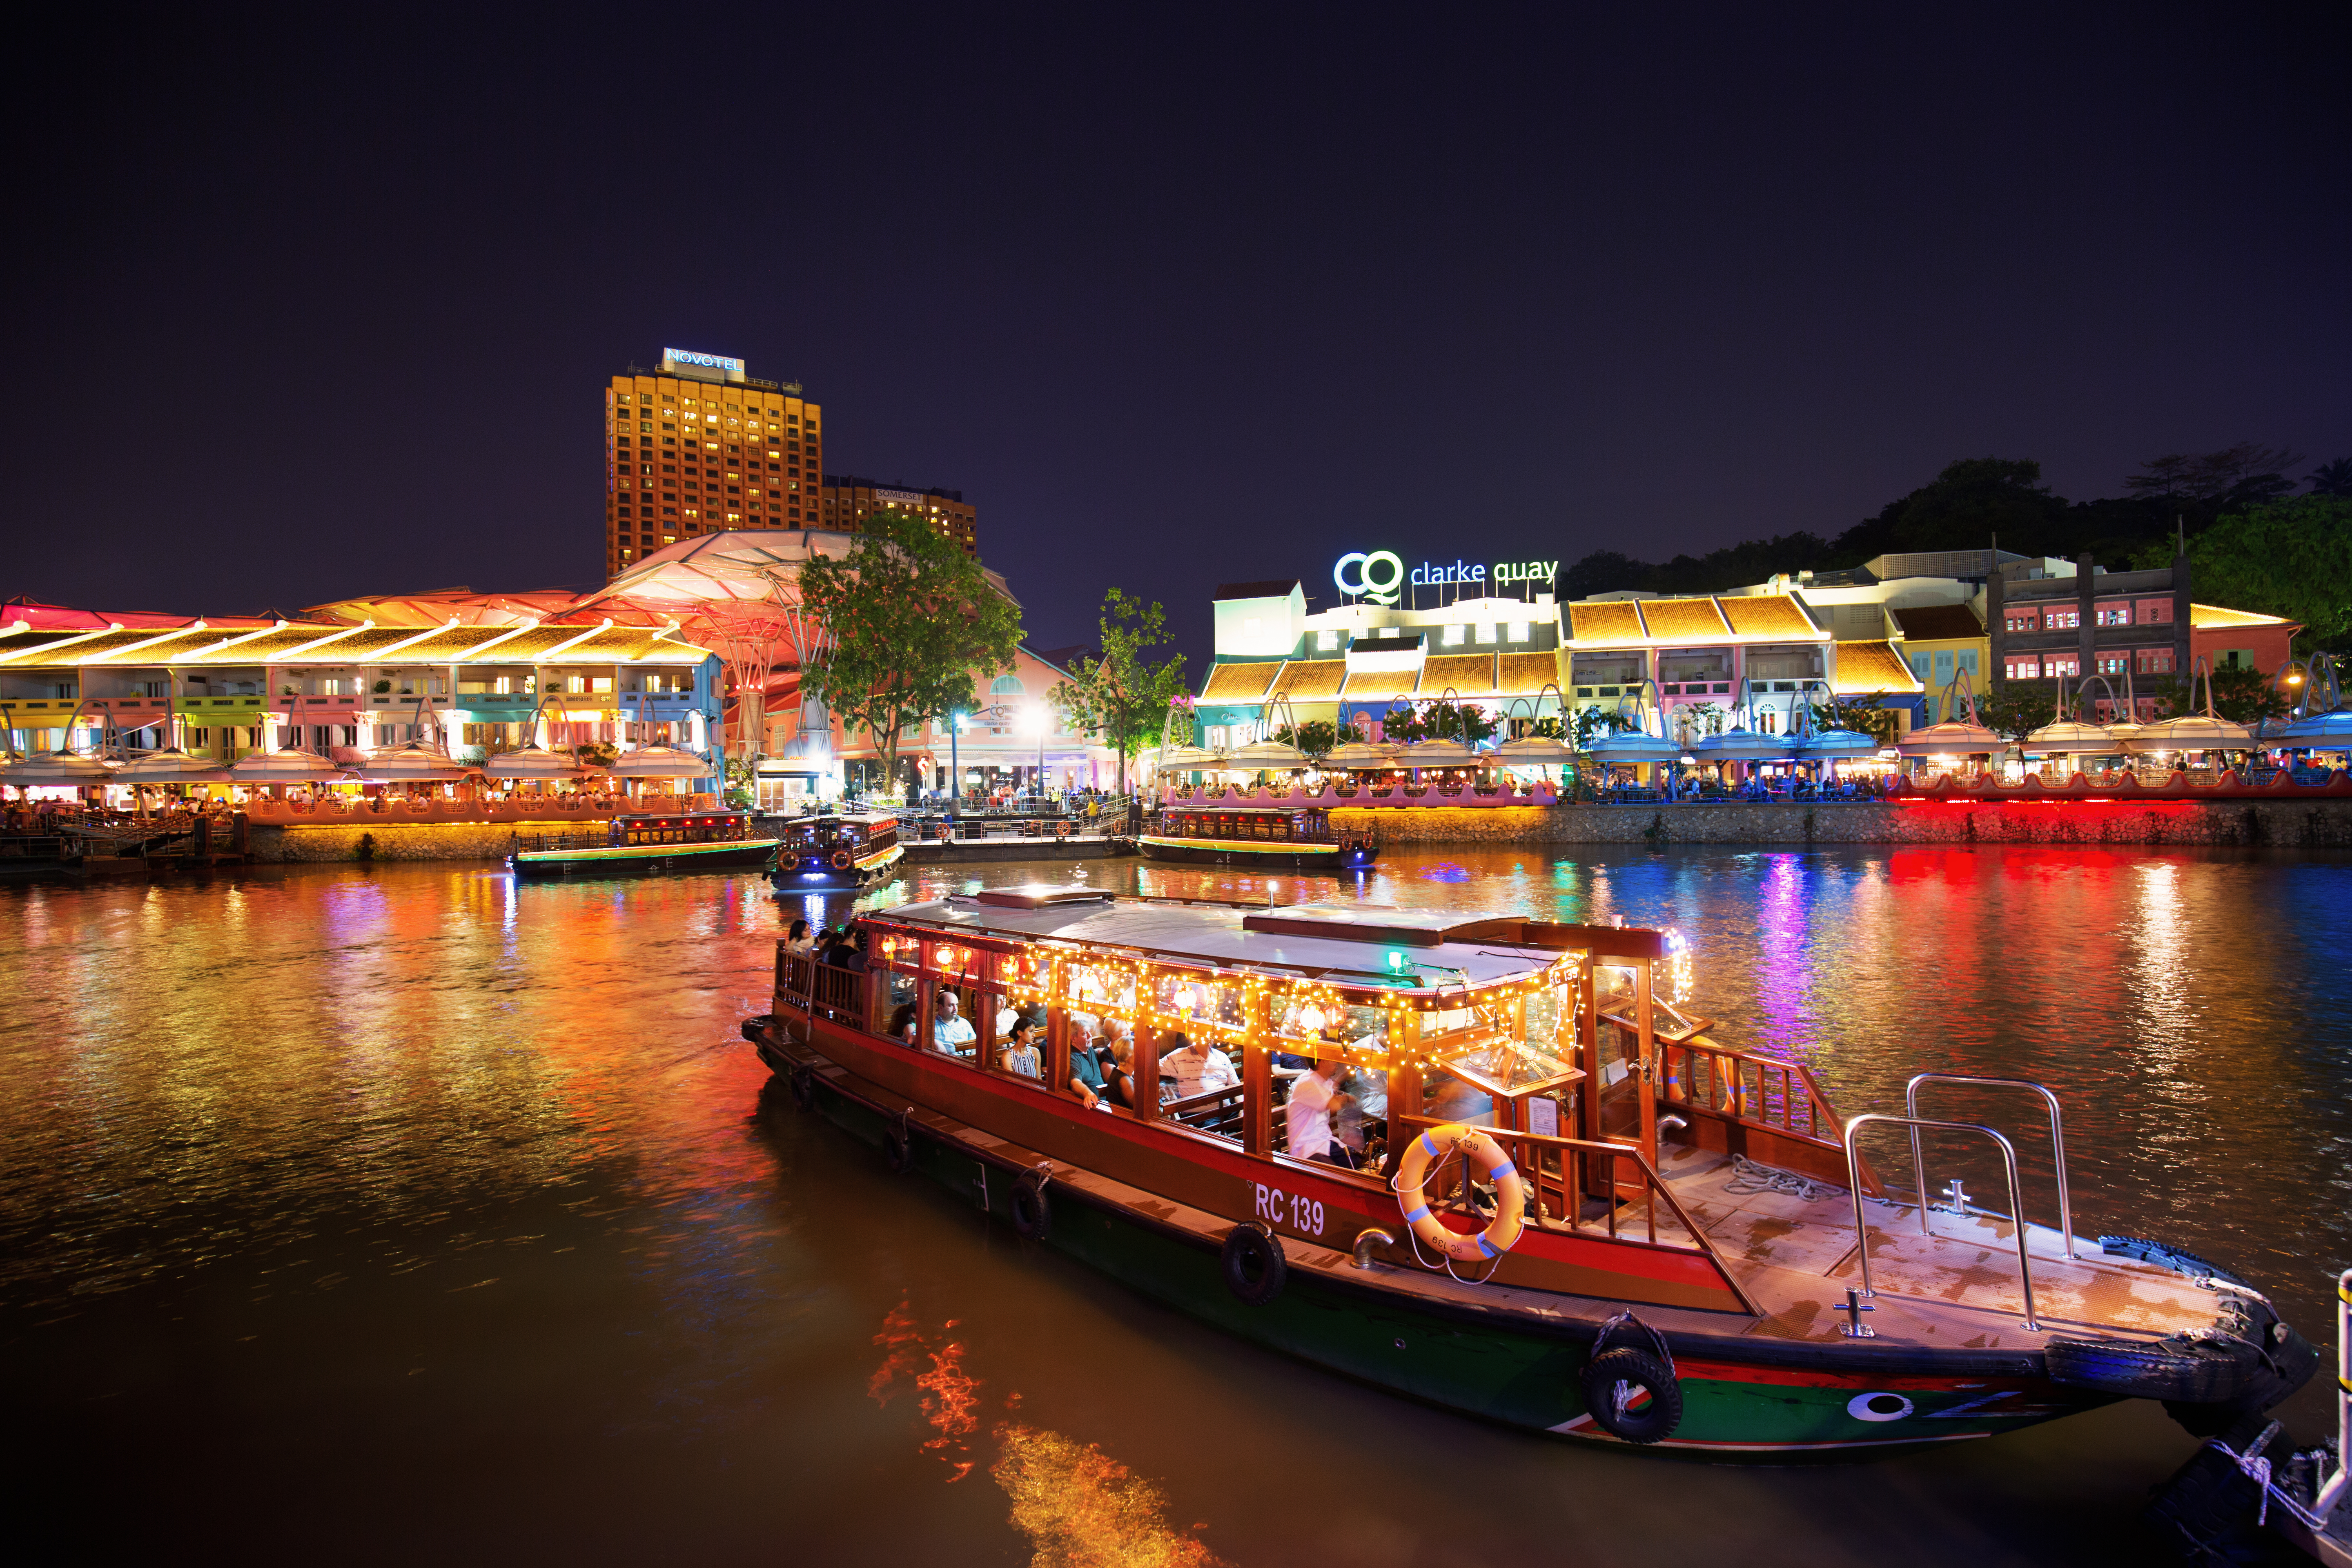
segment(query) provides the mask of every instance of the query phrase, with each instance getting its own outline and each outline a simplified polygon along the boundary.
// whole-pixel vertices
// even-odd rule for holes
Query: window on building
[[[1496,625],[1493,623],[1478,623],[1476,628],[1477,635],[1476,639],[1480,644],[1494,644],[1496,640]]]
[[[2039,616],[2031,611],[2021,614],[2010,614],[2005,616],[2004,625],[2005,630],[2011,633],[2032,632],[2040,629]]]
[[[2079,656],[2065,656],[2047,658],[2042,661],[2042,673],[2044,678],[2053,679],[2063,677],[2070,679],[2078,677],[2080,673]]]
[[[2044,613],[2044,628],[2048,630],[2078,629],[2080,626],[2080,613],[2078,609],[2061,610],[2052,609]]]
[[[2038,679],[2041,676],[2039,658],[2011,658],[2006,661],[2005,668],[2006,679]]]
[[[2095,611],[2095,625],[2099,626],[2122,626],[2131,625],[2131,613],[2129,605],[2101,605]]]
[[[1530,632],[1530,623],[1524,621],[1515,621],[1508,624],[1508,640],[1515,642],[1524,642],[1529,639]]]
[[[2173,621],[2173,605],[2169,599],[2140,600],[2135,605],[2137,623],[2141,625],[2169,624]]]
[[[2119,675],[2125,673],[2128,661],[2127,655],[2100,655],[2095,659],[2096,673],[2103,675]]]
[[[2165,648],[2137,650],[2136,658],[2135,674],[2154,674],[2171,673],[2175,667],[2174,649]]]
[[[1465,638],[1466,626],[1460,625],[1454,625],[1444,627],[1441,642],[1443,646],[1451,647],[1462,646]]]
[[[1025,695],[1025,687],[1017,676],[1006,675],[995,679],[989,689],[992,697],[1018,696]]]
[[[1319,651],[1331,651],[1337,648],[1339,633],[1335,630],[1323,630],[1317,633],[1317,647]]]

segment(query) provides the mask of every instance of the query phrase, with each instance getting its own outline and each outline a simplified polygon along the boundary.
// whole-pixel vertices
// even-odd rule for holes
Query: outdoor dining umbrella
[[[107,784],[116,776],[117,766],[95,756],[71,752],[37,752],[18,760],[0,765],[0,783],[22,787],[43,786],[85,786]]]
[[[1349,742],[1335,746],[1323,759],[1325,767],[1345,771],[1358,771],[1383,768],[1397,765],[1395,754],[1391,750],[1363,742]]]
[[[2208,713],[2187,714],[2150,722],[2123,743],[2128,751],[2137,753],[2162,752],[2193,752],[2247,748],[2254,743],[2249,727]]]
[[[694,752],[664,743],[642,746],[619,757],[604,770],[614,777],[628,779],[667,779],[699,777],[715,772],[710,761]]]
[[[1462,766],[1472,764],[1481,760],[1475,752],[1457,741],[1441,737],[1408,743],[1397,758],[1401,765],[1416,768]]]
[[[1236,748],[1223,759],[1223,766],[1255,771],[1280,768],[1302,768],[1309,765],[1310,760],[1305,752],[1295,745],[1268,738]]]
[[[156,749],[135,757],[112,773],[113,782],[139,784],[204,784],[231,782],[233,776],[216,759],[192,754],[177,747]]]
[[[267,752],[252,752],[232,763],[228,771],[237,783],[279,784],[292,783],[319,782],[341,778],[348,770],[326,757],[308,751],[290,747]]]

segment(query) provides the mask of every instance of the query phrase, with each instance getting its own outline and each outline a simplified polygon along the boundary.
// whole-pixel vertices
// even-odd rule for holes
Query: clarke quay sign
[[[1549,586],[1557,580],[1558,561],[1498,562],[1491,563],[1465,563],[1458,559],[1451,563],[1425,562],[1408,574],[1402,559],[1394,552],[1386,550],[1369,552],[1352,552],[1339,558],[1332,574],[1336,588],[1345,596],[1387,605],[1396,605],[1403,587],[1468,585],[1479,587],[1539,584]]]

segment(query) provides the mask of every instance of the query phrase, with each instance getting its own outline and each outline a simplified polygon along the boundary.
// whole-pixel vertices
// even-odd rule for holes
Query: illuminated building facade
[[[607,578],[617,576],[645,556],[680,539],[732,530],[818,527],[823,433],[822,405],[803,398],[801,384],[751,378],[740,359],[666,348],[657,370],[614,374],[604,396],[606,481]]]
[[[863,519],[877,510],[893,509],[929,517],[943,534],[956,541],[968,555],[977,556],[976,508],[964,500],[961,491],[935,488],[920,489],[845,475],[825,475],[823,480],[821,526],[846,532],[859,531]]]

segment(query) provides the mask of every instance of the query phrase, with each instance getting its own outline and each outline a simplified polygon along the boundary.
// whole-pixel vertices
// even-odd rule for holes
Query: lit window
[[[1442,641],[1443,646],[1453,647],[1462,645],[1465,640],[1466,627],[1459,624],[1444,627]]]
[[[1514,642],[1521,642],[1528,639],[1530,633],[1530,623],[1523,621],[1510,623],[1508,629],[1508,639]]]

